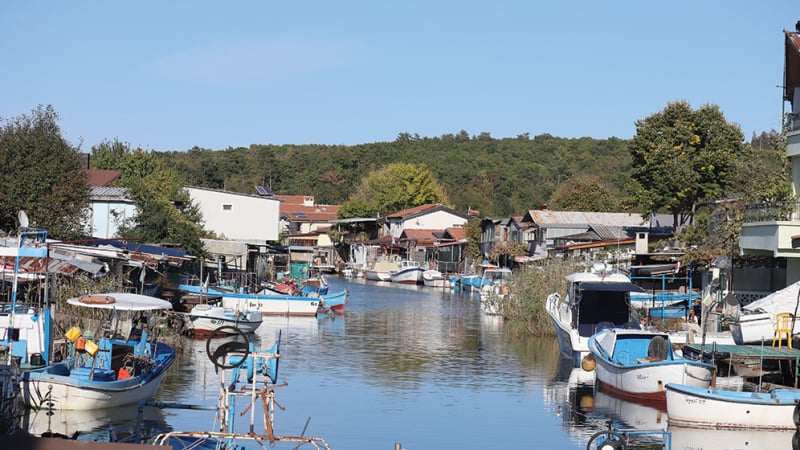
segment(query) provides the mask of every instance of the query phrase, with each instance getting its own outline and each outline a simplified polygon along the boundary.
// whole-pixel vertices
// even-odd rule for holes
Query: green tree
[[[0,165],[6,175],[0,179],[0,230],[12,230],[16,228],[18,210],[25,210],[30,220],[30,226],[48,229],[48,235],[58,239],[67,240],[79,237],[88,220],[89,190],[85,173],[81,169],[79,149],[72,146],[63,138],[58,123],[59,116],[50,105],[37,107],[31,114],[0,121]]]
[[[123,171],[123,184],[128,190],[137,208],[137,214],[121,226],[118,232],[121,237],[132,239],[143,242],[159,244],[167,243],[179,245],[193,255],[200,256],[206,254],[200,239],[208,234],[202,229],[202,216],[197,206],[192,201],[185,187],[185,179],[181,174],[167,165],[165,161],[155,153],[138,148],[134,150],[127,145],[116,140],[112,142],[104,142],[93,148],[92,160],[102,169]]]
[[[406,163],[395,163],[370,173],[364,177],[354,193],[339,209],[340,218],[357,217],[372,217],[378,214],[384,214],[429,203],[438,202],[449,206],[449,202],[444,189],[431,173],[425,166]]]
[[[629,144],[633,162],[634,193],[638,196],[639,203],[646,213],[669,211],[673,216],[677,233],[692,221],[698,202],[719,198],[732,181],[737,159],[742,151],[743,135],[738,125],[728,123],[717,105],[705,105],[694,111],[687,101],[672,102],[663,110],[636,122],[636,134]]]
[[[743,146],[743,150],[736,161],[736,167],[725,202],[709,202],[699,210],[694,224],[685,228],[680,237],[683,242],[694,247],[685,257],[686,262],[708,260],[720,255],[733,255],[739,246],[738,240],[743,222],[753,220],[745,214],[753,205],[760,214],[766,211],[770,219],[780,219],[795,209],[795,200],[791,180],[791,170],[786,153],[787,147],[785,135],[773,130],[752,137],[751,142]],[[764,219],[760,217],[754,220]]]
[[[619,212],[620,205],[615,196],[607,186],[598,177],[591,175],[579,175],[570,178],[565,182],[561,183],[553,194],[548,202],[549,207],[556,210],[575,211],[604,212]]]

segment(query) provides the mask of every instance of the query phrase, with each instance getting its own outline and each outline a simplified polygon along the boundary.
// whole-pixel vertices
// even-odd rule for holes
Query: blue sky
[[[355,144],[393,140],[403,132],[431,138],[464,130],[473,136],[485,132],[496,138],[548,133],[560,137],[630,138],[635,132],[635,121],[663,109],[669,101],[688,100],[695,108],[707,103],[718,104],[728,120],[739,124],[746,136],[780,127],[784,29],[792,30],[800,17],[794,1],[583,1],[561,2],[519,1],[294,1],[56,2],[10,0],[0,3],[0,118],[28,114],[39,105],[52,105],[59,114],[63,137],[86,151],[102,141],[115,139],[150,150],[222,149],[257,144]]]

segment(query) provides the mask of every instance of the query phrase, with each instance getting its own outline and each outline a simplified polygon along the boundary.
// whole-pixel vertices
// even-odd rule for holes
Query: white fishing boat
[[[610,328],[602,330],[590,337],[588,344],[590,355],[582,365],[586,368],[594,370],[598,387],[624,399],[645,403],[656,408],[665,409],[666,396],[665,387],[667,383],[679,383],[695,387],[707,388],[711,383],[716,367],[711,364],[679,357],[673,350],[668,334],[643,330]]]
[[[378,281],[391,282],[391,277],[390,272],[399,269],[399,265],[397,262],[389,261],[378,261],[364,270],[365,279],[372,281]]]
[[[413,284],[419,284],[422,280],[422,274],[424,271],[421,267],[419,261],[407,260],[400,260],[398,270],[390,270],[389,273],[392,283]]]
[[[266,315],[309,316],[315,316],[319,310],[320,302],[320,296],[301,296],[274,294],[224,294],[222,297],[222,306],[234,310],[257,312]]]
[[[68,299],[67,304],[80,308],[89,308],[108,313],[97,336],[83,333],[76,327],[70,328],[65,336],[70,343],[69,357],[62,361],[50,364],[42,368],[23,371],[20,376],[23,401],[28,407],[79,410],[107,408],[136,403],[153,397],[168,369],[175,359],[175,350],[168,345],[155,341],[154,336],[157,331],[155,314],[171,308],[171,303],[152,297],[128,293],[106,293]]]
[[[638,327],[638,320],[632,316],[630,301],[630,292],[641,292],[643,289],[630,281],[626,275],[613,271],[612,267],[602,263],[593,265],[590,271],[574,273],[567,276],[567,291],[563,299],[559,293],[551,293],[546,299],[546,310],[555,328],[560,349],[564,356],[574,359],[576,366],[581,359],[589,353],[588,342],[591,336],[602,327],[615,326],[620,327],[627,324]]]
[[[234,327],[246,333],[252,333],[261,325],[263,318],[262,313],[257,311],[238,310],[213,304],[198,304],[193,307],[189,314],[190,324],[190,329],[193,335],[197,337],[207,336],[216,329],[223,326],[229,326]]]
[[[422,275],[423,285],[430,287],[449,287],[449,280],[443,276],[441,272],[437,270],[430,269],[423,271]]]
[[[793,430],[797,429],[795,422],[795,410],[800,399],[800,390],[788,388],[777,388],[767,392],[737,391],[672,384],[666,384],[666,403],[670,426],[693,427],[723,429]]]

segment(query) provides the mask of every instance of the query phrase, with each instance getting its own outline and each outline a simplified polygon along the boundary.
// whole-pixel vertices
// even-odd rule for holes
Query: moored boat
[[[320,309],[322,313],[344,314],[346,304],[348,303],[349,297],[349,289],[344,289],[336,292],[320,295]]]
[[[190,329],[192,333],[195,337],[204,337],[210,334],[216,329],[223,326],[229,326],[237,328],[246,333],[252,333],[261,325],[263,318],[262,313],[255,311],[237,310],[213,304],[198,304],[193,307],[189,314],[189,319],[191,324]]]
[[[421,267],[419,261],[407,260],[401,260],[398,269],[389,271],[389,273],[392,283],[413,284],[419,284],[422,280],[422,274],[424,271]]]
[[[729,325],[736,344],[756,344],[764,340],[770,341],[774,336],[776,316],[780,313],[788,313],[795,314],[800,303],[800,282],[797,282],[742,307],[740,313]],[[796,336],[800,331],[800,320],[793,320],[790,328],[792,336]]]
[[[430,287],[444,287],[449,286],[449,282],[440,271],[432,269],[427,270],[423,271],[422,275],[423,285]]]
[[[267,315],[309,316],[313,316],[317,314],[319,308],[320,300],[319,296],[306,296],[251,294],[226,294],[222,296],[222,306],[229,308],[238,310],[255,311]]]
[[[714,365],[677,356],[673,351],[668,334],[637,329],[608,328],[600,331],[589,338],[588,346],[591,360],[583,366],[593,367],[598,387],[625,399],[645,403],[651,406],[665,410],[666,393],[665,388],[666,383],[679,383],[696,387],[706,388],[711,384],[715,369]]]
[[[793,419],[797,405],[800,400],[800,390],[788,388],[777,388],[767,392],[737,391],[681,385],[671,383],[666,385],[666,402],[668,419],[670,426],[694,427],[722,429],[793,430],[798,429]]]
[[[561,353],[566,357],[574,359],[576,367],[581,358],[589,353],[588,344],[589,338],[600,329],[597,325],[618,327],[631,322],[638,323],[637,318],[633,317],[630,304],[630,293],[644,291],[641,287],[631,282],[626,275],[613,271],[611,267],[602,263],[593,265],[590,271],[573,273],[567,276],[567,292],[563,299],[559,293],[551,293],[546,299],[546,310],[555,328]]]
[[[161,381],[175,358],[175,350],[168,345],[154,340],[153,335],[157,331],[154,315],[160,311],[172,308],[169,302],[151,297],[127,293],[109,293],[72,298],[66,303],[78,307],[109,311],[108,320],[103,320],[100,333],[94,336],[83,333],[75,326],[65,334],[70,344],[69,357],[62,361],[50,364],[42,368],[23,371],[20,376],[23,402],[30,407],[45,407],[55,409],[73,409],[77,410],[107,408],[131,404],[152,398],[160,385]]]
[[[379,261],[364,270],[365,279],[372,281],[391,281],[391,277],[390,272],[399,269],[398,263],[390,261]]]

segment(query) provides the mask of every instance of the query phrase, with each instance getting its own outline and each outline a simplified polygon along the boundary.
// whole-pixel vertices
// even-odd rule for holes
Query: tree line
[[[377,142],[351,146],[258,144],[221,150],[197,148],[167,152],[135,148],[117,139],[100,142],[91,147],[91,168],[123,170],[122,182],[132,194],[141,214],[124,225],[122,233],[155,243],[172,242],[199,254],[199,239],[209,235],[183,187],[195,186],[255,194],[255,186],[262,185],[279,194],[313,195],[318,204],[342,204],[341,213],[352,216],[387,212],[437,200],[460,211],[479,210],[482,216],[504,217],[521,214],[546,203],[551,209],[672,214],[686,241],[711,242],[709,224],[714,223],[713,212],[703,207],[721,199],[731,199],[738,218],[748,203],[793,201],[784,135],[774,130],[752,136],[747,143],[738,125],[729,123],[716,105],[704,105],[696,109],[684,101],[669,103],[664,109],[636,122],[636,135],[631,139],[560,138],[547,134],[496,139],[484,132],[473,136],[464,131],[432,138],[401,132],[393,142]],[[62,139],[57,115],[52,106],[42,106],[27,114],[0,122],[0,164],[15,174],[0,181],[0,225],[5,230],[15,229],[17,210],[24,209],[57,239],[77,238],[86,219],[88,192],[86,181],[78,169],[81,150]],[[736,239],[736,223],[722,240]]]

